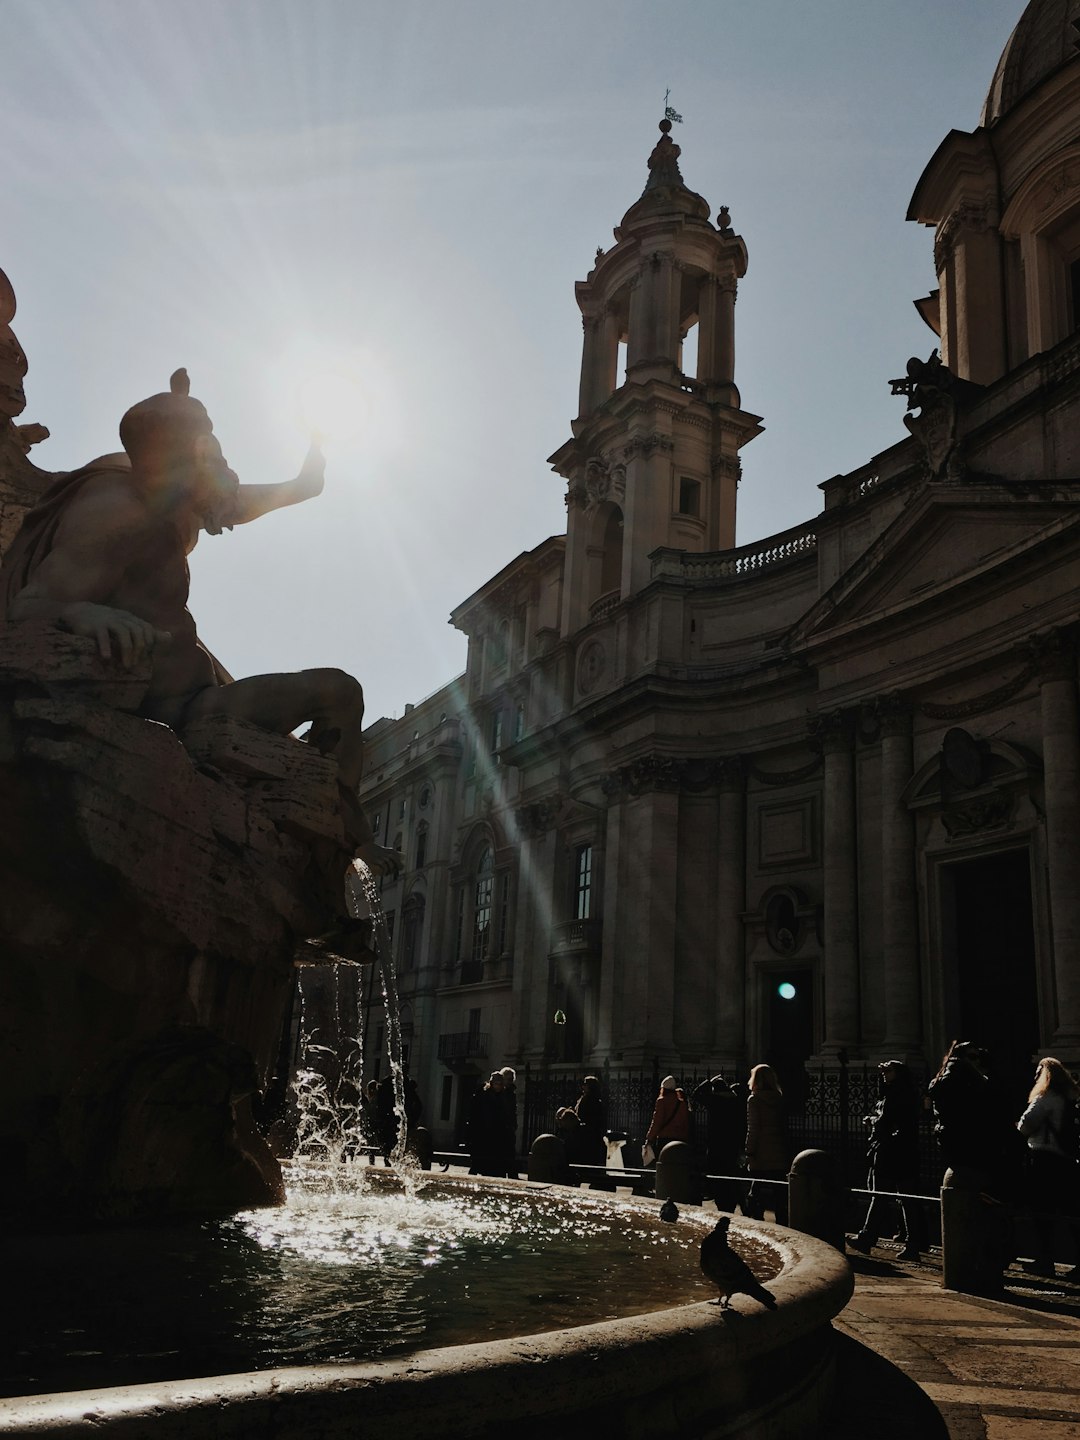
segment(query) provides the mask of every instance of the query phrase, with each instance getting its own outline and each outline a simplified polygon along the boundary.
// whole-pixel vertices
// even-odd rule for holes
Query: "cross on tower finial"
[[[670,105],[669,101],[671,92],[670,87],[665,90],[664,105],[665,105],[664,116],[665,120],[672,123],[683,123],[683,117],[674,110]]]

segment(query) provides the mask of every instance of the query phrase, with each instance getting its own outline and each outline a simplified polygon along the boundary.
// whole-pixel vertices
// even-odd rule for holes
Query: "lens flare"
[[[791,1000],[795,998],[796,994],[796,988],[791,982],[783,982],[778,987],[778,995],[785,1000]]]

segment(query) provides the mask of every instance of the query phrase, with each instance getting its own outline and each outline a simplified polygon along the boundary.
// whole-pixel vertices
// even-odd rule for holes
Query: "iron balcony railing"
[[[444,1034],[438,1036],[438,1059],[442,1061],[476,1059],[487,1059],[490,1048],[490,1034],[468,1031]]]

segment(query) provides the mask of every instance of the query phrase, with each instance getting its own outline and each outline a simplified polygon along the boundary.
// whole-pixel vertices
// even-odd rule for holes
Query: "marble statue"
[[[305,740],[338,762],[344,829],[356,856],[376,873],[393,872],[401,863],[394,851],[377,843],[356,797],[362,766],[363,693],[358,682],[340,670],[323,668],[233,680],[200,643],[188,606],[188,557],[203,530],[212,535],[316,496],[323,490],[324,459],[314,441],[298,477],[278,484],[242,484],[224,458],[205,407],[190,395],[187,373],[181,369],[172,376],[170,391],[137,403],[123,417],[119,430],[124,453],[106,456],[58,480],[25,519],[0,568],[0,623],[38,620],[94,640],[101,656],[131,668],[147,657],[151,662],[150,685],[139,712],[178,731],[213,716],[226,716],[284,736],[310,722]]]

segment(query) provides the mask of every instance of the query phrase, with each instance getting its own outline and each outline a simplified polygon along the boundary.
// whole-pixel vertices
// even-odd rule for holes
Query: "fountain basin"
[[[832,1319],[848,1301],[853,1283],[844,1257],[818,1240],[757,1222],[738,1220],[735,1230],[753,1236],[774,1251],[781,1268],[767,1283],[778,1304],[772,1312],[741,1296],[731,1314],[704,1300],[568,1329],[433,1349],[362,1363],[304,1365],[0,1401],[0,1435],[153,1437],[157,1440],[232,1440],[255,1435],[272,1440],[326,1440],[363,1431],[387,1440],[398,1436],[503,1437],[509,1425],[521,1437],[584,1432],[586,1427],[630,1437],[743,1436],[776,1440],[813,1435],[829,1402],[833,1371]],[[711,1215],[688,1209],[679,1225],[691,1247],[711,1228]],[[508,1193],[536,1191],[526,1183],[502,1182]]]

